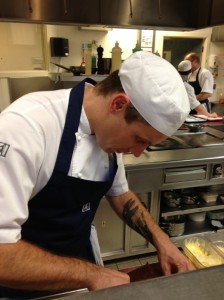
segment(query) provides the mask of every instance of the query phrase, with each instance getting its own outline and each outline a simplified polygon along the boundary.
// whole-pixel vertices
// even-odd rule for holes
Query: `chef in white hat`
[[[0,182],[0,209],[2,216],[0,220],[0,256],[3,260],[0,264],[0,298],[35,298],[47,294],[83,288],[94,290],[130,283],[129,275],[102,266],[102,262],[97,255],[96,239],[92,244],[92,222],[101,199],[105,196],[114,210],[123,221],[155,246],[163,272],[167,275],[174,271],[181,272],[195,269],[161,229],[135,194],[129,189],[122,157],[122,152],[129,152],[138,157],[150,145],[158,143],[174,133],[187,117],[190,107],[185,87],[176,69],[165,60],[155,55],[141,51],[131,55],[119,69],[97,84],[89,78],[84,80],[71,89],[30,93],[15,101],[0,114],[0,169],[4,175]]]
[[[189,103],[185,89],[183,84],[175,69],[170,63],[156,55],[147,52],[141,51],[130,57],[123,63],[120,69],[119,74],[124,91],[129,96],[130,101],[137,110],[152,127],[167,136],[171,135],[181,126],[189,111]]]
[[[182,60],[178,65],[178,71],[181,76],[185,86],[188,96],[190,104],[191,112],[191,114],[195,114],[195,112],[200,115],[216,118],[218,115],[215,113],[209,113],[201,103],[197,100],[194,89],[191,85],[187,82],[189,74],[191,73],[192,67],[191,61],[187,60]]]

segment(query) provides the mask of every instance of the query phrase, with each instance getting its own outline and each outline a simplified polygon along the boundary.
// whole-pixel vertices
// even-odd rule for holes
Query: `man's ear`
[[[126,94],[124,93],[121,93],[117,94],[113,96],[112,96],[110,104],[110,112],[117,112],[123,110],[130,102],[130,101]]]

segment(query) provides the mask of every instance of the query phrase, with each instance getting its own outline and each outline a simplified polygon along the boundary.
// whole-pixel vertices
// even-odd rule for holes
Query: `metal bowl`
[[[166,206],[172,208],[179,207],[181,204],[181,198],[180,194],[175,191],[164,191],[162,195],[163,201],[165,202]]]
[[[177,215],[175,216],[171,216],[163,218],[163,221],[161,222],[160,223],[161,228],[171,237],[175,237],[180,236],[184,233],[185,229],[185,222],[186,218],[185,215]]]

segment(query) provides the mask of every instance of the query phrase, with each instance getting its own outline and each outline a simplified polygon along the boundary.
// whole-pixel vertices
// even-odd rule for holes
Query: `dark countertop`
[[[90,292],[64,294],[65,295],[48,297],[48,299],[75,300],[83,299],[88,300],[120,300],[124,299],[133,300],[143,300],[147,299],[154,300],[199,300],[197,299],[209,300],[213,299],[218,300],[224,300],[224,286],[223,281],[224,269],[224,265],[213,267],[198,270],[186,273],[181,273],[142,281],[134,282],[130,284],[96,291]]]

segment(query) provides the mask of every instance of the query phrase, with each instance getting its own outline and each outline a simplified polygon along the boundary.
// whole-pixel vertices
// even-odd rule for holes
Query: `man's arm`
[[[201,92],[200,94],[196,95],[196,97],[198,101],[202,101],[206,99],[207,99],[212,96],[212,93]]]
[[[165,234],[154,220],[151,215],[134,194],[133,192],[129,191],[122,195],[115,197],[107,197],[111,205],[118,214],[124,221],[128,225],[137,232],[141,234],[145,238],[149,241],[152,241],[157,250],[160,263],[163,270],[164,274],[168,275],[174,272],[182,272],[195,269],[194,267],[182,253],[178,249],[170,240],[168,236]]]
[[[55,255],[31,244],[23,241],[20,241],[14,244],[0,244],[0,285],[5,287],[28,290],[39,291],[65,291],[83,288],[87,288],[90,290],[95,290],[128,283],[130,282],[129,275],[113,270],[101,267],[83,260],[74,258]]]
[[[204,106],[200,104],[200,105],[194,108],[197,112],[197,114],[202,115],[204,115],[208,117],[215,118],[219,116],[215,113],[211,113],[207,112],[207,111],[204,107]]]

